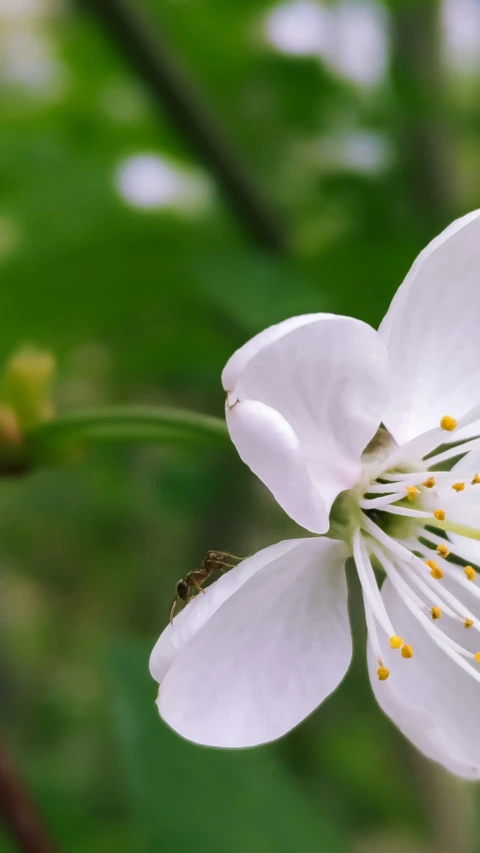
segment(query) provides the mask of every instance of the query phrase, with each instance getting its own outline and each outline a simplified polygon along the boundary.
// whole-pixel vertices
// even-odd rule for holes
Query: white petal
[[[174,660],[187,644],[226,600],[240,589],[243,584],[265,566],[290,552],[301,540],[285,540],[262,550],[241,562],[238,566],[222,575],[201,594],[194,597],[163,631],[152,652],[150,659],[150,673],[160,684]]]
[[[480,684],[461,669],[437,647],[422,627],[412,616],[387,579],[382,588],[382,596],[396,630],[414,649],[414,658],[405,660],[398,651],[391,650],[387,638],[382,642],[383,663],[390,669],[390,677],[381,683],[376,674],[378,663],[369,647],[369,667],[372,686],[377,700],[384,711],[419,750],[457,775],[472,779],[480,778],[480,730],[478,724],[478,710],[480,706]],[[449,636],[473,651],[479,650],[479,635],[443,615],[440,620]]]
[[[379,330],[389,350],[392,375],[392,393],[390,406],[383,421],[396,440],[400,444],[439,424],[441,417],[447,414],[457,418],[480,402],[480,337],[478,333],[478,320],[480,313],[480,211],[475,211],[453,223],[420,254],[397,293]]]
[[[270,489],[279,503],[294,520],[311,531],[321,533],[328,529],[328,518],[332,503],[340,491],[353,487],[361,474],[360,459],[363,450],[378,429],[387,400],[387,354],[378,334],[367,325],[351,318],[320,314],[293,318],[268,329],[255,337],[233,355],[224,369],[222,380],[227,393],[227,425],[240,456]]]
[[[347,554],[344,544],[332,540],[316,538],[290,541],[260,552],[223,577],[185,608],[179,637],[174,626],[168,639],[163,641],[166,654],[153,650],[152,671],[156,678],[169,657],[170,667],[162,681],[158,699],[159,712],[166,722],[181,735],[198,743],[222,747],[246,747],[274,740],[290,730],[315,709],[337,686],[345,674],[351,660],[351,640],[348,617],[344,562]],[[214,603],[209,618],[199,612],[202,601],[216,594],[224,601]],[[227,599],[221,590],[230,582],[231,586]],[[175,645],[176,656],[170,652]]]

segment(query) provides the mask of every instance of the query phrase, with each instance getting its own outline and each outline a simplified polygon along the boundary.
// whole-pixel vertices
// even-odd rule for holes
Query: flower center
[[[364,475],[360,484],[349,495],[355,494],[359,514],[353,517],[355,526],[352,537],[353,553],[362,587],[369,637],[378,662],[377,676],[383,682],[391,675],[382,653],[382,633],[388,637],[388,647],[407,661],[414,656],[414,648],[398,634],[389,616],[377,583],[375,570],[382,569],[407,609],[438,647],[476,680],[480,680],[480,636],[472,649],[470,641],[458,642],[451,635],[458,637],[457,626],[480,633],[480,624],[469,605],[475,606],[480,595],[480,588],[475,583],[479,570],[467,559],[472,547],[468,540],[480,540],[480,529],[467,523],[480,496],[480,474],[467,468],[471,451],[480,449],[480,436],[462,437],[461,430],[480,419],[480,407],[476,407],[459,420],[446,413],[441,419],[439,426],[417,437],[402,447],[397,447],[386,441],[383,428],[370,444],[364,457]],[[460,438],[445,445],[446,433],[460,434]],[[461,460],[462,476],[454,469]]]

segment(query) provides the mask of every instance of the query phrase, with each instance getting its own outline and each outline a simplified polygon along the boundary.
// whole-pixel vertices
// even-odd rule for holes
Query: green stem
[[[35,464],[53,461],[69,452],[95,443],[132,442],[180,444],[189,443],[221,443],[229,438],[224,421],[215,417],[187,410],[164,407],[133,406],[122,408],[104,408],[82,411],[61,416],[51,421],[44,422],[27,435],[27,450],[30,461]]]

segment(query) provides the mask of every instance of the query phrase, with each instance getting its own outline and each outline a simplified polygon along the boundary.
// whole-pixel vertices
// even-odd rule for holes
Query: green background
[[[0,4],[0,357],[5,360],[25,342],[53,350],[59,360],[55,396],[59,412],[102,404],[156,403],[183,406],[222,416],[221,370],[229,355],[255,332],[295,313],[324,310],[350,314],[377,325],[419,249],[451,220],[479,204],[480,66],[459,69],[448,62],[439,2],[343,3],[344,16],[366,6],[384,23],[388,53],[385,70],[371,86],[360,85],[323,57],[287,54],[269,44],[261,28],[274,3],[253,0],[145,0],[145,13],[182,65],[198,104],[213,114],[282,225],[286,239],[274,250],[254,234],[251,222],[240,220],[188,137],[152,99],[113,40],[81,3],[5,1]],[[204,853],[281,851],[340,853],[467,853],[476,849],[475,788],[449,778],[415,753],[378,709],[371,695],[364,663],[365,632],[354,576],[350,593],[356,657],[344,684],[312,717],[280,742],[254,751],[223,753],[181,742],[155,715],[155,686],[148,674],[148,653],[166,622],[176,580],[198,564],[209,547],[243,554],[299,532],[230,450],[116,445],[92,450],[69,468],[2,480],[0,484],[0,715],[3,737],[32,790],[60,850],[70,853]],[[121,197],[115,177],[126,158],[143,153],[158,155],[204,187],[199,206],[140,210]],[[363,165],[347,154],[360,141],[384,153]],[[15,849],[0,830],[1,853]],[[41,42],[45,59],[34,58]]]

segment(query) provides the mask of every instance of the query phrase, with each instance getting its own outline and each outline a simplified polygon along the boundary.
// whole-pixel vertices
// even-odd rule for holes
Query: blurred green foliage
[[[290,247],[282,258],[251,244],[186,139],[180,136],[164,110],[160,115],[116,48],[81,5],[43,1],[17,17],[0,14],[0,44],[5,46],[17,26],[42,39],[51,70],[34,67],[34,42],[24,43],[24,76],[2,64],[0,160],[0,358],[30,343],[52,350],[58,359],[57,406],[63,412],[100,404],[174,404],[222,416],[221,368],[232,351],[260,328],[295,313],[322,310],[352,314],[377,325],[416,253],[452,216],[478,204],[478,76],[459,80],[449,71],[442,101],[430,28],[440,5],[429,0],[378,7],[388,18],[389,66],[376,85],[359,87],[317,56],[296,56],[274,50],[262,35],[262,21],[275,4],[255,0],[149,0],[147,13],[162,30],[286,225]],[[445,815],[423,791],[435,788],[436,771],[421,762],[375,706],[365,675],[363,626],[354,585],[350,599],[357,632],[355,660],[345,684],[304,725],[281,742],[256,752],[221,754],[183,744],[155,718],[154,687],[147,675],[147,654],[165,623],[175,580],[199,562],[208,547],[243,553],[296,533],[229,448],[113,447],[80,456],[75,467],[0,482],[0,711],[3,730],[61,848],[71,853],[224,851],[359,851],[407,853],[430,850],[428,836],[445,831]],[[118,167],[137,153],[153,153],[200,177],[207,194],[202,209],[137,209],[118,192]],[[348,154],[362,139],[379,140],[390,156],[369,166]],[[410,26],[430,45],[425,61],[435,65],[429,78],[407,38]],[[417,178],[423,162],[438,170],[428,181]],[[11,851],[7,839],[0,836],[0,851]],[[447,169],[438,166],[440,145]],[[447,186],[437,198],[430,190]]]
[[[200,848],[220,853],[226,849],[240,852],[247,850],[278,851],[327,849],[332,853],[343,853],[347,848],[341,833],[332,829],[330,822],[313,799],[305,795],[282,765],[274,748],[268,747],[262,750],[210,751],[181,740],[164,726],[159,729],[156,711],[151,702],[152,687],[144,671],[144,663],[149,654],[148,646],[130,646],[115,647],[109,656],[108,669],[113,673],[112,690],[115,697],[114,721],[120,744],[140,850],[149,853],[164,848],[171,850],[194,851]]]

